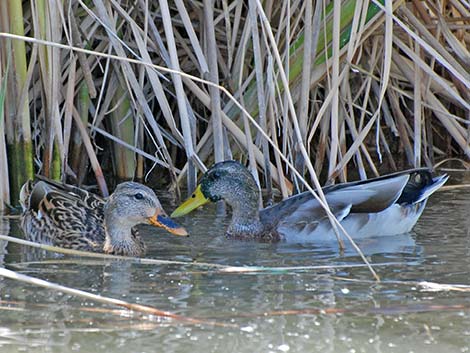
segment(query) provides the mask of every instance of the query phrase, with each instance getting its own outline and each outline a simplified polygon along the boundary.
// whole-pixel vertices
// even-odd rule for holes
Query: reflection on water
[[[4,218],[0,217],[0,234],[9,234],[10,232],[10,219],[8,218]],[[8,242],[6,241],[0,240],[0,266],[3,266],[5,256],[7,253],[7,248]]]
[[[301,244],[262,244],[229,240],[222,236],[228,219],[216,216],[212,208],[194,214],[185,224],[192,234],[190,238],[171,237],[162,231],[144,227],[143,232],[149,248],[148,257],[177,260],[263,266],[343,265],[341,268],[276,273],[236,274],[221,273],[188,266],[164,265],[145,265],[120,261],[108,261],[65,257],[12,244],[0,244],[0,260],[7,268],[51,281],[111,297],[152,306],[181,315],[235,324],[236,328],[205,325],[192,325],[135,314],[129,318],[129,313],[68,295],[0,278],[0,351],[62,352],[75,351],[150,352],[364,352],[466,352],[470,343],[470,292],[423,292],[414,282],[423,280],[444,283],[470,284],[469,195],[459,190],[439,193],[433,197],[413,233],[399,236],[366,239],[359,244],[370,262],[387,265],[375,267],[383,282],[374,283],[367,269],[352,266],[363,263],[352,249],[340,254],[334,243],[317,246]],[[11,222],[10,234],[21,236],[16,220]],[[441,305],[440,310],[432,311],[431,305]],[[169,210],[175,207],[163,198]],[[10,226],[4,219],[0,226]],[[409,285],[395,281],[409,281]]]

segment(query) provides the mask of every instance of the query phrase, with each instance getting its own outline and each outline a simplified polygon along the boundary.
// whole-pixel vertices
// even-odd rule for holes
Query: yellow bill
[[[203,194],[201,190],[201,185],[198,186],[192,195],[185,201],[176,209],[175,209],[171,215],[171,217],[180,217],[189,213],[195,209],[209,202],[209,200]]]

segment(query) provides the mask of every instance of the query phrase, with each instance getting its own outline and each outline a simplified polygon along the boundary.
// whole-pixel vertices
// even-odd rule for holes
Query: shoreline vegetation
[[[270,201],[274,187],[285,197],[304,188],[304,181],[318,188],[318,175],[323,183],[371,177],[390,171],[422,166],[431,167],[449,158],[469,159],[470,155],[470,11],[465,0],[453,0],[440,4],[429,1],[272,1],[158,1],[84,0],[59,2],[4,0],[0,5],[0,207],[17,206],[20,185],[37,174],[75,184],[97,184],[103,196],[108,194],[107,180],[144,180],[148,175],[151,183],[162,182],[179,193],[179,187],[194,189],[198,173],[215,162],[235,158],[246,162]]]

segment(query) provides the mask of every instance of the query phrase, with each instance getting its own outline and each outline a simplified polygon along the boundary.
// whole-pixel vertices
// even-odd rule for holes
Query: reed
[[[132,114],[130,98],[126,94],[122,86],[118,85],[111,101],[113,106],[110,115],[109,125],[110,125],[112,134],[123,141],[132,145],[134,144],[136,127],[135,126]],[[113,152],[116,173],[116,177],[120,180],[130,180],[134,178],[136,166],[136,161],[134,152],[117,143],[114,143]]]
[[[5,137],[5,125],[4,108],[6,93],[7,85],[7,81],[5,76],[3,80],[0,84],[0,164],[0,179],[4,181],[9,180],[9,175],[7,153],[7,147]],[[3,181],[0,185],[0,211],[3,211],[6,203],[9,203],[10,197],[10,192],[9,183]],[[8,72],[10,66],[8,61],[6,68],[6,72]]]
[[[70,144],[71,142],[70,154],[68,159],[72,170],[75,173],[78,183],[81,184],[85,178],[87,167],[89,163],[85,153],[83,153],[85,150],[81,136],[80,131],[76,129],[71,129]],[[88,86],[83,82],[79,85],[77,99],[77,110],[81,121],[86,126],[89,118],[90,98]]]
[[[16,204],[19,185],[36,172],[80,183],[97,181],[106,195],[105,177],[142,178],[149,172],[176,187],[184,180],[189,191],[194,187],[197,173],[213,162],[228,158],[245,160],[263,188],[279,187],[284,197],[303,188],[302,179],[318,186],[318,177],[325,181],[365,178],[387,171],[422,165],[430,166],[449,157],[470,157],[469,139],[470,95],[469,11],[464,0],[454,0],[439,8],[431,1],[361,1],[353,0],[304,2],[300,1],[165,1],[80,0],[76,2],[18,1],[0,1],[1,23],[1,82],[5,84],[0,127],[2,131],[8,164],[1,179],[11,181],[2,190],[2,200]],[[240,103],[254,120],[249,119],[239,107]]]
[[[30,75],[27,68],[26,44],[20,40],[2,40],[3,59],[11,64],[8,70],[3,70],[4,74],[2,80],[6,80],[6,89],[4,93],[3,116],[5,120],[5,128],[3,132],[6,136],[6,140],[8,159],[8,171],[9,179],[2,179],[9,182],[10,198],[17,199],[21,185],[29,178],[33,176],[33,168],[31,130],[28,87],[30,83]],[[22,36],[25,34],[22,3],[17,1],[3,1],[1,6],[3,30]]]

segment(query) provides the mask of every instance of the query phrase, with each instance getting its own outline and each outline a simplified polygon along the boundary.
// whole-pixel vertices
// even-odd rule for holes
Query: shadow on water
[[[386,265],[375,267],[383,282],[375,283],[366,268],[353,266],[363,263],[352,249],[340,254],[335,244],[263,244],[227,240],[223,235],[228,218],[215,216],[211,207],[185,220],[193,236],[186,239],[171,236],[162,231],[147,227],[142,230],[149,249],[148,258],[206,262],[232,265],[281,266],[343,266],[336,269],[328,268],[277,273],[233,274],[179,265],[147,265],[128,262],[66,257],[11,244],[0,243],[0,260],[7,268],[54,282],[102,295],[148,305],[184,316],[202,318],[236,324],[237,328],[186,324],[129,313],[68,295],[0,278],[0,352],[32,351],[37,352],[97,351],[130,352],[354,352],[451,352],[464,351],[470,344],[470,294],[463,292],[423,292],[414,281],[470,284],[469,195],[461,190],[440,192],[432,198],[414,232],[394,237],[377,237],[363,240],[359,245],[371,262]],[[11,227],[10,235],[21,236],[17,221],[3,219],[1,224],[3,235]],[[169,198],[162,197],[166,209],[171,210],[174,206]],[[448,306],[463,305],[458,311]],[[434,312],[435,305],[447,306]]]

